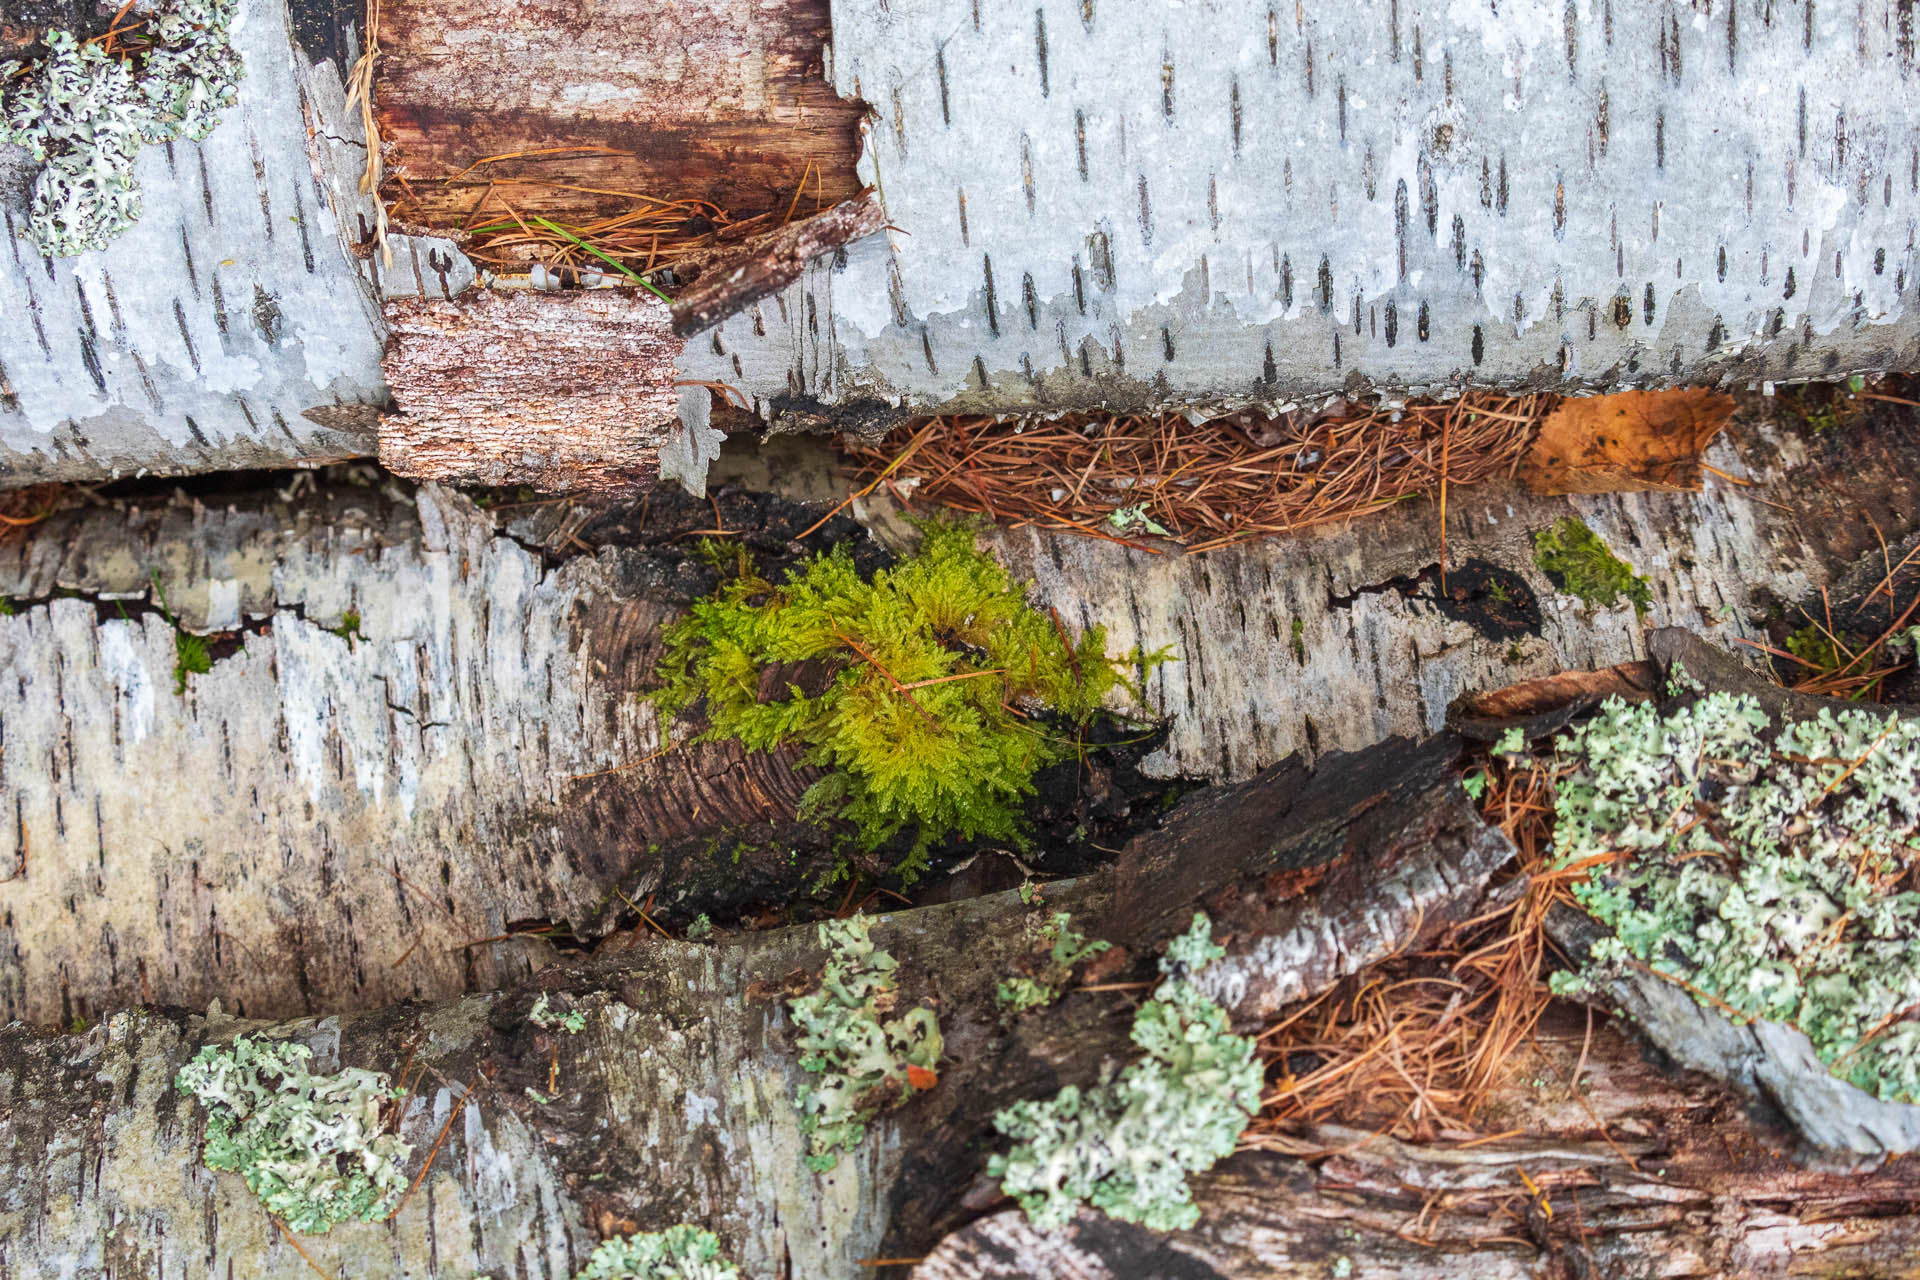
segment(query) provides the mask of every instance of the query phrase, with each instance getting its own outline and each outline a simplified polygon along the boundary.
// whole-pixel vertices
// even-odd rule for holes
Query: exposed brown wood
[[[546,0],[530,5],[501,5],[492,0],[385,0],[381,8],[378,120],[415,217],[434,226],[459,227],[495,178],[535,179],[567,186],[501,188],[515,209],[575,219],[617,212],[624,192],[709,201],[730,214],[783,213],[796,198],[805,214],[849,199],[861,185],[854,172],[862,107],[837,96],[826,79],[823,53],[830,29],[828,0],[597,0]],[[468,171],[486,156],[594,147],[617,153],[534,156]],[[493,216],[505,216],[505,205],[490,203]]]
[[[672,307],[674,333],[684,337],[692,335],[769,296],[798,279],[809,260],[881,229],[886,218],[875,193],[869,192],[825,212],[756,237],[731,250],[720,252],[697,264],[697,274],[692,285],[675,295]]]
[[[398,411],[380,426],[380,461],[402,476],[486,484],[527,484],[548,491],[621,491],[649,485],[659,477],[659,448],[680,431],[673,364],[679,349],[666,305],[644,292],[608,289],[557,293],[481,290],[456,300],[394,299],[385,306],[391,337],[384,365]]]

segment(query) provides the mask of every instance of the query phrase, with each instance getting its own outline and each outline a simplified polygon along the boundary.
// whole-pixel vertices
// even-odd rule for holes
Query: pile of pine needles
[[[1446,403],[1416,403],[1397,408],[1340,403],[1323,414],[1239,412],[1194,424],[1181,414],[1104,415],[1076,414],[1045,421],[1006,421],[980,415],[912,421],[873,445],[848,445],[865,476],[880,478],[900,501],[926,500],[1019,525],[1068,530],[1138,545],[1124,535],[1137,531],[1169,537],[1196,551],[1346,520],[1410,498],[1512,474],[1554,398],[1543,395],[1473,394]],[[912,449],[911,470],[901,466]]]
[[[1289,1134],[1304,1125],[1332,1120],[1410,1140],[1457,1139],[1472,1136],[1478,1110],[1511,1072],[1510,1061],[1529,1040],[1552,998],[1546,987],[1544,921],[1555,900],[1571,901],[1569,886],[1590,869],[1582,864],[1552,871],[1552,777],[1544,762],[1509,769],[1497,760],[1487,765],[1488,785],[1481,799],[1482,816],[1513,838],[1519,857],[1488,896],[1483,914],[1448,931],[1431,948],[1382,963],[1295,1008],[1259,1036],[1260,1051],[1269,1065],[1269,1091],[1245,1144],[1290,1149]]]

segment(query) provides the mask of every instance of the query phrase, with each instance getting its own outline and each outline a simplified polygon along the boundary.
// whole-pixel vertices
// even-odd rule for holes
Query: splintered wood
[[[1477,395],[1442,404],[1417,404],[1398,409],[1341,405],[1325,415],[1238,413],[1192,424],[1183,415],[1072,415],[1040,423],[965,416],[942,419],[888,484],[897,497],[931,501],[1013,522],[1125,541],[1127,533],[1164,534],[1196,551],[1341,521],[1452,485],[1466,485],[1512,474],[1552,397]],[[875,445],[848,445],[868,479],[881,474],[929,423],[910,422]]]
[[[380,423],[380,462],[402,476],[486,484],[527,484],[544,490],[619,491],[650,485],[658,478],[660,448],[679,431],[674,363],[679,351],[667,305],[648,295],[608,289],[557,293],[482,291],[455,301],[407,298],[388,302],[385,313],[392,336],[383,366],[399,412]]]

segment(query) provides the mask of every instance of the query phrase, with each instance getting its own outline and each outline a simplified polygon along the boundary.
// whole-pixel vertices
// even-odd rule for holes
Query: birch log
[[[220,507],[156,500],[65,513],[0,545],[0,594],[20,602],[0,623],[0,788],[10,812],[0,832],[0,1011],[45,1025],[145,1001],[200,1007],[216,996],[252,1016],[316,1015],[497,988],[540,964],[544,943],[525,938],[468,949],[522,921],[563,921],[596,937],[611,885],[669,902],[744,871],[698,851],[718,825],[787,814],[808,780],[778,758],[685,748],[648,761],[664,745],[646,702],[661,623],[702,587],[682,559],[618,544],[637,507],[552,505],[491,516],[452,491],[392,484],[239,495]],[[1895,415],[1874,430],[1809,439],[1747,419],[1710,459],[1745,485],[1710,476],[1705,493],[1546,500],[1495,487],[1452,494],[1448,547],[1456,574],[1472,563],[1538,604],[1538,622],[1517,630],[1490,621],[1485,602],[1439,595],[1432,509],[1409,506],[1337,529],[1195,557],[1151,556],[1091,540],[1009,530],[992,545],[1072,627],[1106,624],[1113,650],[1172,648],[1147,688],[1171,735],[1152,766],[1165,775],[1234,781],[1278,762],[1437,730],[1456,695],[1539,675],[1644,657],[1641,623],[1628,603],[1597,610],[1557,593],[1531,562],[1530,533],[1576,509],[1652,583],[1648,623],[1685,626],[1721,642],[1760,635],[1770,609],[1808,599],[1857,564],[1879,579],[1882,535],[1898,557],[1916,534],[1912,428]],[[152,600],[154,568],[173,612],[192,631],[238,633],[236,649],[174,693],[175,636]],[[814,502],[838,492],[828,461],[791,443],[726,464],[781,475]],[[727,489],[731,527],[749,527],[766,509]],[[818,505],[777,526],[787,538],[812,524]]]
[[[1439,1276],[1452,1264],[1496,1275],[1758,1275],[1800,1266],[1911,1268],[1917,1249],[1907,1206],[1920,1190],[1905,1164],[1842,1180],[1781,1163],[1712,1086],[1665,1081],[1613,1038],[1548,1033],[1529,1068],[1584,1082],[1571,1093],[1518,1085],[1496,1103],[1496,1120],[1530,1132],[1492,1144],[1409,1146],[1326,1127],[1231,1161],[1199,1183],[1200,1227],[1160,1238],[1094,1217],[1042,1236],[996,1206],[992,1183],[979,1178],[999,1106],[1093,1078],[1127,1054],[1131,997],[1110,989],[1070,991],[1056,1007],[1004,1022],[992,989],[1026,947],[1025,917],[1065,908],[1087,933],[1123,942],[1115,973],[1146,973],[1158,930],[1125,936],[1127,885],[1151,885],[1157,868],[1189,863],[1196,873],[1157,897],[1169,914],[1230,898],[1229,966],[1265,952],[1313,949],[1301,916],[1369,909],[1401,949],[1469,914],[1510,843],[1480,820],[1451,776],[1459,744],[1444,738],[1419,747],[1399,742],[1325,762],[1309,781],[1288,769],[1206,796],[1199,811],[1133,843],[1114,872],[1050,886],[1044,907],[1002,894],[883,917],[874,940],[899,958],[901,999],[935,1003],[948,1045],[938,1085],[888,1117],[828,1175],[808,1173],[791,1098],[798,1072],[782,997],[807,984],[823,958],[806,927],[696,944],[636,936],[625,949],[547,969],[518,991],[280,1025],[136,1010],[81,1035],[41,1036],[17,1025],[0,1034],[0,1161],[16,1189],[0,1206],[0,1262],[10,1275],[293,1276],[570,1277],[598,1236],[692,1220],[715,1230],[748,1275],[841,1278],[867,1274],[866,1258],[911,1256],[934,1246],[920,1276],[1240,1276],[1336,1274]],[[343,1225],[293,1245],[233,1178],[197,1165],[204,1118],[169,1082],[196,1046],[242,1033],[297,1038],[314,1047],[318,1065],[417,1071],[422,1082],[400,1114],[420,1189],[387,1223]],[[1382,890],[1382,873],[1412,858],[1454,873],[1435,897]],[[537,994],[587,1015],[581,1034],[539,1030],[528,1016]],[[1259,1017],[1262,995],[1252,987],[1227,999],[1237,1022]],[[1295,898],[1274,869],[1327,873]],[[1600,1141],[1590,1132],[1597,1105],[1610,1129]]]
[[[1216,0],[1185,6],[1047,3],[1016,9],[956,0],[843,0],[772,6],[737,0],[534,7],[414,0],[391,4],[376,101],[430,225],[458,238],[492,179],[460,171],[490,155],[533,149],[571,162],[507,174],[593,190],[569,215],[589,219],[622,189],[780,220],[876,189],[888,228],[811,259],[795,283],[696,332],[676,348],[675,381],[725,383],[772,426],[871,430],[904,413],[1264,405],[1378,389],[1394,395],[1480,385],[1561,389],[1833,377],[1916,365],[1916,252],[1908,231],[1920,193],[1912,23],[1904,0],[1716,4],[1711,12],[1664,5]],[[207,141],[148,148],[139,161],[146,215],[108,250],[53,262],[17,237],[33,167],[14,149],[0,157],[0,484],[258,466],[373,451],[390,390],[380,371],[385,301],[407,294],[450,301],[476,281],[476,264],[442,236],[395,235],[391,262],[372,248],[377,212],[357,187],[368,157],[358,112],[345,109],[344,75],[363,47],[360,0],[244,0],[241,99]],[[4,0],[0,15],[11,51],[41,22],[100,20],[79,5]],[[667,470],[697,489],[712,426],[689,404]],[[631,459],[609,447],[604,481],[627,475]],[[629,426],[610,402],[605,427],[616,445]]]

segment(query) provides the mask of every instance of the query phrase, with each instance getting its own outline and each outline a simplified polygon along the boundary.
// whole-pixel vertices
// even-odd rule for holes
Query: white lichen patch
[[[143,143],[204,138],[216,126],[220,109],[234,103],[243,68],[229,36],[239,0],[156,0],[140,9],[145,21],[122,37],[130,53],[109,54],[105,42],[83,42],[71,32],[51,29],[44,38],[45,55],[22,69],[16,61],[0,62],[0,141],[23,146],[43,167],[34,184],[25,235],[49,256],[67,256],[102,248],[138,220],[142,203],[133,167]]]
[[[719,1242],[714,1233],[683,1223],[661,1232],[640,1232],[603,1241],[590,1257],[587,1266],[575,1275],[574,1280],[735,1280],[741,1274],[736,1266],[722,1257]]]
[[[1045,959],[1034,976],[1022,974],[1000,981],[996,991],[996,1003],[1006,1013],[1016,1015],[1031,1009],[1048,1005],[1058,999],[1074,965],[1109,948],[1110,944],[1103,940],[1090,940],[1072,927],[1070,912],[1054,912],[1044,925],[1029,930],[1037,947],[1045,951]]]
[[[991,1157],[988,1168],[1038,1227],[1063,1225],[1082,1203],[1155,1230],[1189,1229],[1199,1219],[1186,1179],[1230,1153],[1258,1106],[1263,1073],[1251,1039],[1232,1034],[1225,1011],[1194,987],[1192,976],[1225,953],[1212,942],[1208,917],[1197,913],[1190,931],[1170,944],[1160,964],[1163,980],[1135,1017],[1131,1038],[1147,1054],[1112,1079],[1086,1090],[1067,1085],[1049,1102],[1021,1101],[995,1115],[996,1128],[1016,1141],[1010,1153]]]
[[[1920,850],[1920,723],[1851,708],[1769,731],[1769,719],[1752,697],[1715,693],[1668,712],[1611,699],[1590,722],[1565,734],[1555,758],[1555,842],[1559,866],[1591,864],[1573,894],[1612,934],[1598,943],[1582,973],[1555,975],[1555,990],[1582,995],[1629,969],[1648,969],[1694,992],[1696,1000],[1736,1019],[1764,1019],[1799,1029],[1834,1074],[1887,1101],[1920,1102],[1920,1022],[1907,1020],[1920,1003],[1920,893],[1914,892],[1914,862]]]
[[[897,1018],[882,1020],[895,1007],[895,959],[871,943],[869,919],[859,916],[821,923],[818,941],[830,951],[817,992],[787,1001],[799,1033],[800,1066],[815,1077],[800,1085],[795,1101],[809,1145],[808,1167],[823,1172],[835,1167],[840,1150],[853,1150],[865,1135],[867,1126],[883,1108],[899,1105],[933,1082],[943,1046],[937,1018],[932,1009],[916,1006]]]
[[[399,1095],[385,1074],[352,1067],[330,1075],[314,1075],[308,1067],[313,1051],[303,1044],[251,1040],[241,1035],[228,1047],[208,1045],[175,1075],[176,1087],[197,1097],[208,1110],[204,1160],[210,1170],[239,1173],[267,1210],[297,1234],[319,1233],[344,1220],[379,1221],[390,1211],[407,1186],[403,1167],[412,1149],[396,1135],[381,1131],[382,1105]]]

